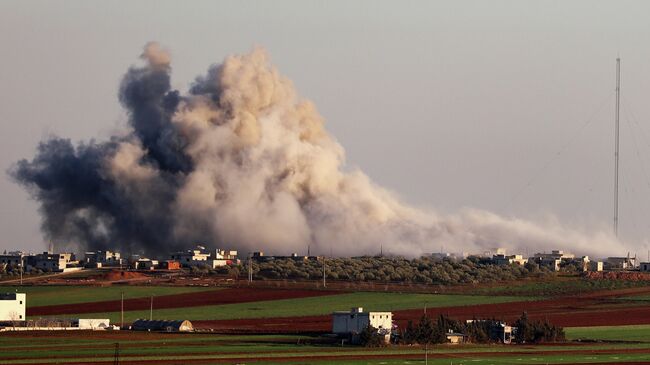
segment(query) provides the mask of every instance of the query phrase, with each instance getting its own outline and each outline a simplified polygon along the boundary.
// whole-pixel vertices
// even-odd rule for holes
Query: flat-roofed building
[[[26,293],[0,293],[0,321],[24,321],[26,317]]]
[[[179,251],[171,255],[171,260],[178,261],[183,267],[200,266],[205,266],[214,268],[231,264],[237,260],[237,251],[233,250],[229,250],[217,249],[213,251],[206,250],[206,248],[199,245],[195,249],[183,251]]]
[[[369,325],[377,329],[380,334],[390,334],[392,329],[392,312],[364,312],[362,307],[351,308],[351,311],[337,311],[332,314],[332,332],[339,335],[348,334],[359,334]]]
[[[516,254],[512,255],[498,254],[493,256],[492,261],[497,265],[504,265],[517,264],[522,266],[526,264],[528,260],[521,255]]]
[[[638,262],[636,256],[632,257],[631,258],[628,252],[628,256],[624,257],[608,257],[605,262],[608,269],[613,270],[628,270],[636,268]]]

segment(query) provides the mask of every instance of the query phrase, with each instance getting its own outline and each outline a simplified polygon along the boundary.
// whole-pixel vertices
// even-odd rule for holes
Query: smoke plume
[[[131,67],[123,78],[118,97],[128,114],[127,132],[101,142],[93,140],[75,145],[68,139],[54,137],[41,142],[34,159],[18,161],[9,173],[25,187],[40,204],[43,231],[47,238],[77,243],[88,249],[121,249],[127,252],[143,252],[153,255],[190,247],[197,243],[243,251],[265,250],[280,254],[304,251],[309,244],[314,252],[348,255],[377,253],[381,244],[385,251],[410,256],[437,250],[442,244],[447,250],[475,252],[494,247],[507,247],[513,250],[562,248],[591,253],[614,242],[614,238],[604,231],[587,234],[565,227],[557,222],[535,223],[519,219],[502,217],[486,211],[467,209],[451,216],[414,208],[401,203],[392,193],[375,184],[362,171],[344,171],[344,150],[324,128],[324,122],[313,104],[297,95],[290,81],[270,65],[265,52],[257,48],[248,54],[231,56],[196,79],[187,94],[172,90],[170,84],[170,55],[156,43],[149,43],[142,54],[144,65]]]

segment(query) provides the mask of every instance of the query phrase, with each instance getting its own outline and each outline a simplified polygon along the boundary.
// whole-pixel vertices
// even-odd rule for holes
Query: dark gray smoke
[[[604,230],[586,234],[564,227],[555,221],[536,224],[475,209],[466,209],[455,215],[442,215],[431,211],[427,212],[404,205],[391,193],[373,183],[360,171],[344,172],[344,150],[324,129],[322,119],[313,104],[298,97],[290,81],[269,65],[265,52],[258,49],[246,55],[228,57],[222,64],[213,66],[184,95],[170,88],[170,57],[156,43],[145,46],[145,66],[130,68],[122,81],[119,97],[129,116],[127,132],[104,142],[91,141],[74,146],[68,139],[54,138],[41,142],[34,160],[21,160],[9,171],[15,180],[27,188],[40,205],[43,221],[42,228],[48,239],[73,242],[89,249],[115,249],[152,254],[162,254],[199,243],[244,251],[261,249],[279,253],[304,251],[309,243],[315,251],[342,254],[376,253],[382,244],[385,251],[412,256],[436,250],[443,245],[451,251],[477,251],[495,247],[543,249],[561,248],[598,253],[617,240]]]

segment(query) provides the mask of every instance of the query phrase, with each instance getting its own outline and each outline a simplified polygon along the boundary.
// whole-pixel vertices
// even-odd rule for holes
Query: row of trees
[[[21,270],[20,266],[14,265],[12,265],[0,264],[0,277],[11,276],[19,276],[21,271]],[[32,275],[34,274],[39,275],[44,273],[44,271],[40,269],[34,269],[27,271],[22,272],[25,276]]]
[[[410,320],[403,332],[398,335],[398,342],[404,344],[441,344],[447,342],[447,336],[449,332],[460,333],[465,335],[464,341],[472,343],[489,343],[500,342],[499,333],[496,329],[500,327],[502,322],[494,319],[490,320],[476,320],[469,322],[462,322],[441,314],[435,321],[424,314],[416,325]],[[566,340],[563,328],[551,324],[546,321],[530,321],[525,313],[515,322],[513,327],[514,335],[513,342],[521,344],[526,343],[561,342]],[[376,329],[368,326],[360,335],[360,341],[362,345],[369,347],[381,346],[383,342],[382,336],[378,334]]]
[[[279,259],[253,264],[253,273],[255,278],[280,279],[303,279],[316,280],[323,277],[323,264],[325,268],[325,274],[328,280],[372,281],[385,282],[408,282],[426,284],[439,284],[444,285],[455,284],[497,282],[507,280],[515,280],[527,277],[536,277],[553,275],[547,268],[539,268],[536,264],[516,265],[494,265],[490,261],[473,257],[457,261],[449,260],[438,261],[428,258],[407,259],[398,257],[360,257],[356,258],[328,258],[324,261],[308,260]],[[224,272],[231,274],[236,270],[237,274],[247,275],[248,266],[244,265]]]
[[[517,329],[515,336],[515,341],[518,343],[528,343],[551,342],[565,341],[565,334],[563,328],[551,324],[547,321],[530,321],[525,312],[523,314],[514,324]]]

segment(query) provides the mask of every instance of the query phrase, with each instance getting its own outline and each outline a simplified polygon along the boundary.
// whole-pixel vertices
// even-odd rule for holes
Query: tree
[[[433,343],[434,341],[434,327],[432,322],[430,318],[425,315],[423,315],[418,323],[416,330],[416,334],[415,338],[416,342],[420,344]]]
[[[514,325],[517,329],[515,337],[515,342],[520,343],[525,343],[533,338],[532,333],[532,329],[530,325],[528,319],[527,314],[524,310],[521,317],[515,321]]]
[[[359,335],[359,342],[362,346],[369,347],[381,347],[386,345],[384,340],[384,336],[379,333],[377,329],[368,324],[368,325]]]
[[[403,333],[402,340],[403,344],[413,344],[417,342],[417,331],[411,320],[409,320],[405,329]]]

